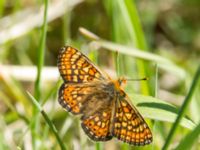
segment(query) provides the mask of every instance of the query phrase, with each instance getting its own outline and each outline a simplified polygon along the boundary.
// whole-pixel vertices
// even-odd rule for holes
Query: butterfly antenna
[[[142,81],[149,80],[149,78],[147,77],[143,77],[145,78],[135,79],[125,79],[128,81]]]

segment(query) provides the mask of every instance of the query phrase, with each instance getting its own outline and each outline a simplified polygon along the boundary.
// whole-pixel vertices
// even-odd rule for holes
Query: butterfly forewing
[[[86,56],[77,50],[69,46],[68,46],[61,48],[61,50],[59,51],[58,60],[58,65],[59,71],[63,79],[66,83],[80,83],[92,81],[97,80],[104,80],[105,77],[103,75],[90,61]]]
[[[116,103],[115,113],[114,117],[113,134],[116,137],[120,140],[132,145],[136,145],[140,146],[148,144],[152,142],[152,135],[150,130],[148,126],[145,121],[139,113],[134,106],[130,105],[128,101],[127,102],[128,97],[127,96],[123,99],[119,99]]]

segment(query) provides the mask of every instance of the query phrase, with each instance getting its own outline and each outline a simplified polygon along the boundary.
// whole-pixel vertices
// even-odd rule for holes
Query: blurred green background
[[[158,0],[80,0],[0,0],[0,7],[0,149],[45,149],[71,149],[122,150],[143,149],[147,150],[174,149],[187,149],[200,150],[199,136],[200,128],[200,88],[198,80],[200,72],[195,73],[200,63],[200,0],[170,0],[166,1]],[[116,139],[106,142],[95,143],[88,139],[81,128],[79,118],[71,115],[62,109],[57,100],[57,93],[62,81],[59,74],[56,62],[59,49],[65,45],[69,45],[80,50],[92,60],[98,66],[113,78],[121,76],[134,79],[148,77],[148,81],[134,82],[128,82],[125,91],[142,114],[152,130],[154,139],[153,143],[147,146],[141,147],[130,146]],[[180,123],[176,120],[177,116],[184,119]],[[52,123],[56,127],[57,133],[51,127]],[[175,126],[173,131],[171,126]],[[193,82],[194,87],[190,86]]]

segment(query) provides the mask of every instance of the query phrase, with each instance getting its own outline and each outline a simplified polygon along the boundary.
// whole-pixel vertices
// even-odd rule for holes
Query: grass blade
[[[173,62],[166,58],[146,51],[142,51],[139,49],[127,46],[125,46],[121,44],[119,44],[112,42],[107,41],[99,38],[97,39],[92,38],[92,37],[89,35],[94,34],[97,38],[98,36],[84,28],[82,28],[80,29],[82,30],[84,29],[85,31],[84,33],[82,32],[81,33],[83,36],[91,40],[91,39],[95,40],[93,41],[93,45],[95,45],[98,47],[102,47],[109,50],[113,51],[118,52],[121,54],[125,54],[126,55],[135,57],[150,61],[157,63],[158,67],[159,68],[160,68],[174,74],[182,79],[186,78],[186,72],[181,68],[174,64]]]
[[[38,57],[37,71],[37,75],[35,83],[35,92],[34,94],[37,100],[40,101],[41,99],[41,76],[42,68],[44,63],[45,47],[46,38],[47,22],[47,18],[48,4],[48,0],[45,0],[44,3],[44,12],[43,25],[42,25],[40,41],[38,51]],[[33,107],[33,119],[35,120],[31,128],[32,138],[33,149],[38,149],[37,147],[36,140],[37,138],[33,135],[35,135],[34,132],[37,133],[39,133],[39,121],[38,112],[37,112],[35,107]]]
[[[141,95],[137,94],[131,94],[131,92],[127,92],[129,95],[132,102],[138,109],[144,117],[151,118],[149,119],[156,120],[166,122],[175,122],[175,120],[178,114],[178,109],[174,106],[173,105],[154,97]],[[184,117],[181,121],[180,125],[188,129],[192,130],[195,128],[195,124],[189,119],[186,117]]]
[[[188,107],[189,104],[191,100],[191,98],[194,92],[196,87],[197,87],[199,78],[200,76],[200,66],[199,66],[195,75],[190,89],[188,94],[185,99],[180,109],[177,117],[176,120],[171,129],[165,143],[163,147],[163,150],[166,150],[171,142],[173,137],[176,132],[178,126],[180,122],[183,117],[187,107]]]
[[[102,150],[102,144],[98,142],[96,143],[95,144],[95,149],[98,150]]]
[[[40,42],[39,46],[38,57],[37,72],[37,76],[35,84],[35,93],[36,99],[40,100],[40,90],[41,92],[40,88],[41,78],[41,73],[44,62],[45,48],[46,35],[47,25],[47,16],[48,4],[48,0],[45,0],[44,4],[45,3],[44,7],[45,5],[44,12],[44,16],[42,30]]]
[[[27,92],[30,98],[37,109],[38,110],[40,111],[45,120],[49,126],[50,128],[53,132],[59,144],[61,149],[64,150],[66,150],[64,143],[62,141],[59,136],[57,131],[55,127],[51,121],[48,116],[42,108],[36,99],[28,92]]]
[[[192,149],[192,147],[195,141],[198,137],[200,134],[200,122],[199,125],[191,132],[187,135],[185,137],[179,144],[176,148],[175,150],[181,150],[185,149],[183,150],[188,150]]]

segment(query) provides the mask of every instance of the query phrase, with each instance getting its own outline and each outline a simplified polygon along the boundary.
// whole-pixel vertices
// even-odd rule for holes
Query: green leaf
[[[176,118],[178,113],[178,109],[171,104],[168,103],[161,100],[160,99],[149,96],[145,96],[136,94],[131,94],[130,97],[133,103],[138,109],[141,114],[145,117],[155,120],[170,122],[174,122]],[[193,129],[195,126],[195,124],[189,119],[185,117],[184,117],[181,122],[181,126],[186,127],[184,128]]]

